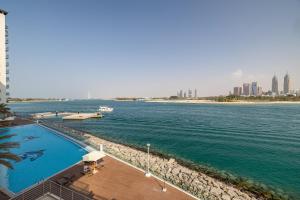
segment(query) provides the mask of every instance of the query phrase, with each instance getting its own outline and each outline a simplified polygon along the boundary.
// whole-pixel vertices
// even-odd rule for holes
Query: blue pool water
[[[81,158],[86,152],[85,150],[76,144],[69,141],[63,137],[50,130],[37,125],[25,125],[23,126],[19,126],[0,129],[0,135],[13,134],[17,135],[7,140],[21,143],[20,144],[20,148],[10,150],[14,153],[21,156],[22,158],[21,162],[14,163],[14,169],[12,170],[6,168],[0,165],[0,187],[4,187],[12,192],[17,193],[41,180],[51,176],[56,173],[72,165],[81,160]]]

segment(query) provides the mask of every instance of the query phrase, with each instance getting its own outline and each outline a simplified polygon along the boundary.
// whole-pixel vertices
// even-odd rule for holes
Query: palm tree
[[[11,108],[7,107],[7,104],[1,103],[0,106],[0,113],[5,114],[9,114],[10,113],[10,109]]]
[[[22,159],[18,156],[10,152],[9,153],[9,149],[19,147],[19,143],[15,142],[3,142],[1,143],[0,144],[0,165],[3,165],[7,167],[8,168],[13,169],[13,167],[11,163],[7,160],[19,161]],[[0,136],[0,141],[6,139],[10,138],[16,135],[12,134],[11,134],[9,135]]]

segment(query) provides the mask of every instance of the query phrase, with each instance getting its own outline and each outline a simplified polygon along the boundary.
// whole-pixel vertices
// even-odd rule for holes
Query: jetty
[[[75,114],[69,115],[62,118],[64,120],[83,120],[91,118],[102,118],[102,114],[100,113],[77,113]]]
[[[31,114],[31,116],[35,119],[39,119],[52,117],[59,116],[65,116],[74,114],[76,113],[70,112],[41,112],[43,113],[39,113]]]
[[[103,116],[102,114],[98,112],[96,113],[88,113],[70,112],[44,112],[42,113],[37,113],[30,115],[35,119],[42,119],[54,117],[62,117],[63,120],[83,120],[91,118],[102,118]]]

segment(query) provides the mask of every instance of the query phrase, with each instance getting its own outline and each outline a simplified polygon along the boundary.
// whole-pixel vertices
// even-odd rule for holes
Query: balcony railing
[[[50,196],[54,196],[57,198],[65,200],[93,200],[93,198],[88,197],[80,193],[63,186],[56,183],[50,180],[48,180],[40,183],[26,191],[10,199],[11,200],[35,200],[43,196],[49,195]]]

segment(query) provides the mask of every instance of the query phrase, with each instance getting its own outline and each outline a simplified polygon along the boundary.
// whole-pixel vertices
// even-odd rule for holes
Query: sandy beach
[[[168,100],[161,99],[157,100],[145,100],[145,102],[156,103],[174,103],[193,104],[217,104],[232,105],[236,105],[253,104],[300,104],[300,101],[243,101],[225,102],[219,102],[211,100],[173,100]]]

